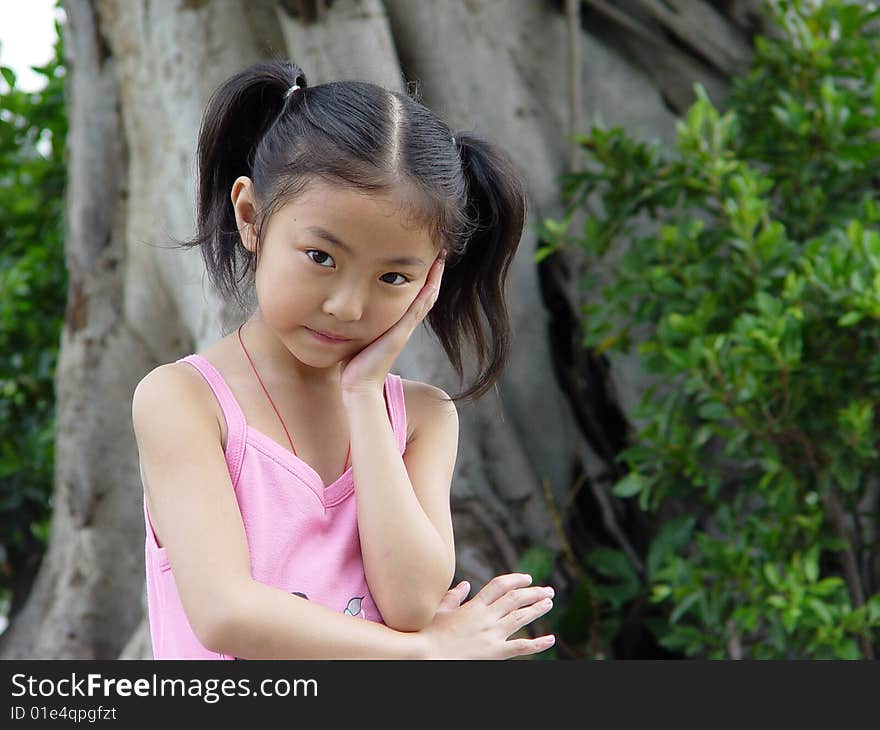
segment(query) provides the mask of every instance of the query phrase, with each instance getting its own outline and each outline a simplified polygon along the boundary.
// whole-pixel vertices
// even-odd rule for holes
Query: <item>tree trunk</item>
[[[129,408],[135,384],[152,368],[198,350],[229,332],[245,315],[208,290],[199,252],[168,249],[166,233],[181,240],[192,234],[196,140],[202,112],[212,89],[238,69],[269,56],[288,56],[304,69],[312,85],[340,78],[364,78],[401,91],[417,80],[425,102],[457,128],[474,128],[506,148],[527,178],[530,213],[507,291],[516,335],[512,360],[496,392],[461,410],[460,448],[452,494],[458,559],[457,579],[468,578],[476,589],[495,574],[510,571],[530,544],[562,548],[544,490],[560,506],[583,471],[588,484],[563,520],[576,556],[602,540],[628,541],[617,523],[622,515],[607,490],[615,452],[627,430],[623,412],[648,385],[632,359],[593,362],[578,345],[579,263],[571,256],[555,256],[538,268],[533,261],[536,220],[560,213],[558,177],[571,161],[569,101],[573,72],[582,79],[580,119],[600,113],[607,125],[621,125],[645,137],[671,138],[675,114],[689,101],[693,82],[702,81],[714,94],[724,94],[727,75],[742,62],[754,18],[737,2],[584,2],[577,32],[570,34],[563,2],[467,0],[341,0],[322,2],[199,0],[157,3],[146,0],[66,0],[70,126],[67,249],[70,288],[57,377],[56,474],[51,542],[28,601],[0,639],[1,658],[150,658],[145,614],[143,497]],[[457,385],[436,341],[419,332],[398,361],[394,372],[455,390]],[[561,565],[549,581],[564,595],[571,578]],[[703,23],[696,26],[677,8],[698,5]],[[578,38],[579,53],[569,54],[568,37]]]

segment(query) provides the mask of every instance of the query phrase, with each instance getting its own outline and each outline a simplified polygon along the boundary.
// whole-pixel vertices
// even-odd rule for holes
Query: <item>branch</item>
[[[581,62],[580,53],[580,0],[566,0],[566,19],[568,31],[569,49],[569,74],[570,132],[573,139],[581,128],[580,113],[582,103],[580,73]],[[572,171],[578,171],[581,158],[581,152],[578,145],[572,145],[570,165]]]
[[[857,565],[851,542],[848,536],[844,520],[844,513],[841,496],[839,490],[835,485],[831,484],[824,498],[825,503],[830,515],[833,528],[838,537],[845,543],[846,547],[843,551],[843,568],[851,599],[855,608],[861,608],[865,603]],[[817,478],[819,473],[819,466],[809,439],[796,427],[792,432],[799,441],[804,449],[807,459]],[[864,659],[874,659],[873,648],[868,636],[864,634],[860,638]]]
[[[618,524],[609,498],[597,480],[590,479],[590,486],[596,501],[600,504],[603,524],[608,532],[612,535],[638,572],[643,580],[647,579],[645,567],[635,550]],[[582,459],[584,459],[586,448],[586,442],[580,434],[578,440]],[[583,461],[586,468],[587,461]]]

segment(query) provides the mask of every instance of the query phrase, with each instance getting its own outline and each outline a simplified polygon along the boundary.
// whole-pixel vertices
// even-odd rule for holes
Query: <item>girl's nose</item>
[[[323,311],[341,321],[356,321],[361,319],[364,307],[364,296],[353,287],[343,285],[339,287],[325,299]]]

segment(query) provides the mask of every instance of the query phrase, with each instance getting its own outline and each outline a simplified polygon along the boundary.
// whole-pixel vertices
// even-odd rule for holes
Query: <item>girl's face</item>
[[[338,373],[338,362],[359,352],[395,324],[402,317],[423,286],[432,263],[439,252],[426,231],[408,227],[400,213],[398,201],[390,197],[359,193],[316,181],[295,200],[276,210],[264,227],[264,234],[256,271],[255,283],[261,323],[273,333],[310,376]],[[249,179],[239,177],[232,189],[233,200],[244,246],[253,252],[256,244],[252,223],[253,188]],[[328,342],[312,333],[318,331],[347,338],[340,342]]]

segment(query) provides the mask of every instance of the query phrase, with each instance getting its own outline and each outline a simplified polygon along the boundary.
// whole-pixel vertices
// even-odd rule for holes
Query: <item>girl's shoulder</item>
[[[226,421],[219,403],[205,377],[191,364],[181,361],[172,361],[157,366],[141,380],[151,380],[151,392],[160,398],[167,397],[185,401],[191,409],[196,407],[203,416],[210,416],[216,424],[217,434],[224,449],[226,437]],[[220,373],[224,380],[228,380],[228,371],[224,364],[222,340],[202,352],[195,354],[206,360]]]
[[[202,378],[196,371],[184,363],[172,362],[158,365],[141,378],[133,391],[131,408],[132,420],[140,450],[143,446],[164,451],[172,439],[177,443],[189,443],[200,438],[202,443],[208,438],[220,437],[210,391],[206,394],[199,382]],[[175,428],[166,427],[170,422]]]
[[[413,440],[421,425],[427,421],[440,415],[452,412],[457,413],[454,403],[447,400],[449,396],[441,389],[430,384],[415,380],[411,380],[400,377],[403,388],[407,419],[407,443]]]
[[[185,402],[192,407],[197,407],[203,414],[211,414],[218,423],[218,434],[222,415],[219,405],[204,377],[193,367],[186,363],[174,361],[160,365],[155,368],[143,378],[141,382],[151,379],[153,383],[153,392],[160,396],[179,398],[183,393]]]

